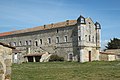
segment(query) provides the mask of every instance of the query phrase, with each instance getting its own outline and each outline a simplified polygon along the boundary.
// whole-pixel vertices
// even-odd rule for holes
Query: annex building
[[[76,20],[67,20],[63,22],[56,23],[52,23],[47,25],[39,26],[37,27],[20,30],[12,31],[8,32],[0,33],[0,42],[2,42],[10,45],[11,46],[15,46],[18,51],[19,52],[14,52],[13,57],[13,61],[15,62],[19,60],[21,62],[26,62],[24,61],[33,62],[39,62],[42,55],[47,52],[47,53],[52,54],[56,54],[59,56],[64,57],[65,60],[70,61],[77,61],[84,62],[88,61],[99,60],[100,42],[100,31],[101,27],[99,23],[97,22],[94,23],[91,18],[86,18],[82,16],[81,16]]]

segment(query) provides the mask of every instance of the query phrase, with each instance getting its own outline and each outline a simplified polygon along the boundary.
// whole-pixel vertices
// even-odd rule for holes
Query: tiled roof
[[[38,27],[31,28],[20,30],[13,31],[9,32],[0,33],[0,37],[14,34],[17,34],[31,32],[41,30],[45,30],[55,28],[64,27],[74,25],[77,23],[77,20],[68,20],[64,22],[61,22],[53,24],[54,23],[42,26],[38,26]]]
[[[46,53],[29,53],[31,54],[27,54],[23,57],[35,56],[41,56]]]
[[[100,52],[100,54],[112,55],[118,55],[112,52]]]

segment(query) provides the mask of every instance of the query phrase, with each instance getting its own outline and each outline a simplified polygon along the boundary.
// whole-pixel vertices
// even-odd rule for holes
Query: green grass
[[[70,62],[57,62],[41,63],[24,63],[19,65],[17,64],[13,64],[12,69],[12,80],[120,80],[120,62],[116,61],[112,62],[90,62],[86,63]]]

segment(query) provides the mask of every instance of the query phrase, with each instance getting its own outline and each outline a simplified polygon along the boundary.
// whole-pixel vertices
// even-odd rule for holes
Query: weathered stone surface
[[[41,56],[40,62],[48,62],[50,58],[51,54],[50,54],[47,52]]]
[[[101,25],[97,26],[98,23],[94,23],[91,18],[85,18],[81,16],[76,20],[73,20],[71,23],[71,19],[69,22],[69,20],[62,23],[57,23],[57,27],[56,28],[56,24],[52,24],[48,26],[44,25],[44,27],[36,27],[34,28],[17,31],[14,31],[18,33],[16,33],[0,37],[0,41],[4,42],[8,44],[16,46],[18,50],[20,50],[22,55],[20,56],[23,56],[17,59],[21,61],[20,62],[24,61],[24,55],[28,54],[41,53],[48,52],[52,54],[56,54],[59,56],[64,57],[64,60],[69,60],[74,61],[72,60],[83,62],[90,61],[90,57],[92,62],[94,60],[99,60],[100,39],[100,26]],[[89,53],[90,51],[91,53],[91,54]],[[33,29],[35,30],[32,30]]]
[[[11,63],[12,58],[11,53],[12,53],[12,49],[4,46],[2,45],[0,45],[0,80],[11,80],[11,71],[12,61]]]

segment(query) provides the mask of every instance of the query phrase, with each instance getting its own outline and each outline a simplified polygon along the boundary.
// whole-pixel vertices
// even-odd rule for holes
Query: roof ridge
[[[49,24],[41,26],[37,26],[32,28],[29,28],[18,30],[7,32],[0,33],[0,37],[3,36],[11,35],[16,34],[25,33],[35,31],[41,30],[45,30],[55,28],[64,27],[72,25],[75,25],[77,22],[77,20],[66,20],[66,21],[54,23]]]

